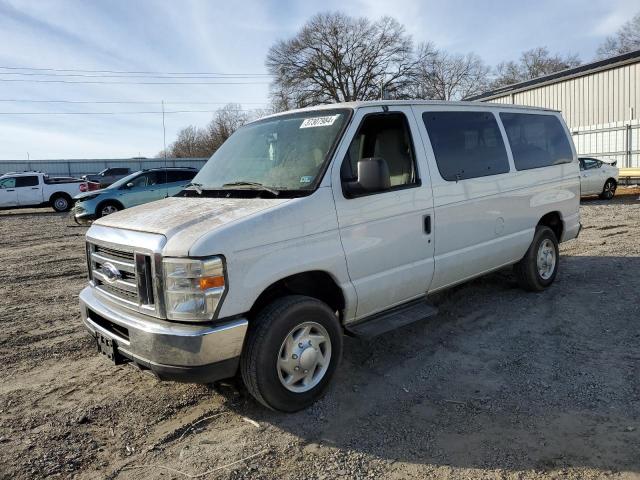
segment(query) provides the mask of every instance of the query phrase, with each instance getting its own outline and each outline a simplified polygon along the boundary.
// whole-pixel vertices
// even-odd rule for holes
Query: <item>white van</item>
[[[339,365],[344,334],[370,337],[437,313],[425,296],[511,264],[523,288],[539,292],[553,283],[559,264],[558,243],[575,238],[579,232],[579,165],[569,133],[558,111],[504,105],[472,103],[382,101],[329,105],[275,114],[240,128],[212,157],[186,189],[177,196],[113,214],[96,221],[86,234],[90,283],[79,296],[84,323],[96,340],[99,351],[117,363],[129,361],[154,372],[160,379],[210,382],[240,373],[249,393],[269,408],[292,412],[310,405],[322,393]]]

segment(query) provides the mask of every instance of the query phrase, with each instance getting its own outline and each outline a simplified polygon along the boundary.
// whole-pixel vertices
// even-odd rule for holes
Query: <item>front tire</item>
[[[109,215],[118,211],[122,209],[120,205],[114,202],[105,202],[99,206],[96,210],[96,214],[97,218],[100,218]]]
[[[559,262],[559,254],[558,241],[555,234],[549,227],[543,226],[539,226],[536,230],[533,240],[525,255],[518,263],[514,265],[514,272],[520,286],[524,289],[530,291],[542,291],[552,284],[557,274]]]
[[[614,197],[617,186],[616,182],[612,179],[608,179],[605,183],[603,189],[603,190],[599,196],[602,199],[606,200],[610,200]]]
[[[324,392],[335,372],[341,358],[343,343],[341,327],[335,314],[325,303],[310,297],[298,295],[291,295],[276,300],[264,308],[252,322],[241,358],[241,374],[246,388],[253,397],[268,408],[286,412],[293,412],[306,408],[316,401]]]

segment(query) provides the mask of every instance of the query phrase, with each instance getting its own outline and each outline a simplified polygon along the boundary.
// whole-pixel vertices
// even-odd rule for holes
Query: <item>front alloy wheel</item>
[[[115,205],[111,204],[107,204],[102,207],[100,211],[101,216],[105,216],[114,213],[118,211],[118,209]]]

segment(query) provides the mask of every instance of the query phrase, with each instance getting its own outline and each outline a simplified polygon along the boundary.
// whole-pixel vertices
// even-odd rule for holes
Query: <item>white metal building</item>
[[[506,103],[549,108],[561,111],[572,133],[577,150],[580,155],[612,159],[617,160],[620,167],[640,167],[640,50],[595,62],[524,82],[500,88],[468,99],[486,102]]]

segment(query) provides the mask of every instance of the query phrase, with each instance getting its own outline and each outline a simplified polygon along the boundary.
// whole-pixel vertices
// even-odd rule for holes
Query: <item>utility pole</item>
[[[163,138],[163,152],[165,168],[165,179],[166,193],[165,197],[168,197],[168,187],[167,182],[168,178],[167,165],[167,161],[166,138],[165,115],[164,100],[161,101],[162,111],[162,116]]]

